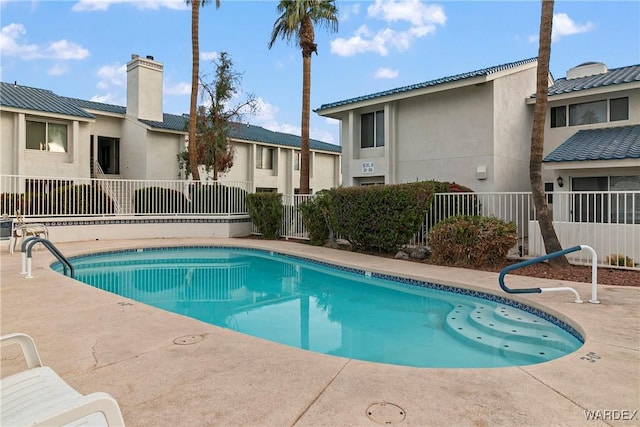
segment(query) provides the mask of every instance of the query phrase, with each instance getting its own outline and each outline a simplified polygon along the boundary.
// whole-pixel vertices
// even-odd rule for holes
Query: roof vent
[[[148,55],[147,54],[146,59],[150,60],[154,60],[154,57],[152,55]]]
[[[598,62],[586,62],[572,68],[567,71],[567,79],[573,79],[596,75],[603,74],[608,71],[607,67],[604,63]]]
[[[131,57],[132,60],[139,58],[139,55],[135,54],[132,54]]]

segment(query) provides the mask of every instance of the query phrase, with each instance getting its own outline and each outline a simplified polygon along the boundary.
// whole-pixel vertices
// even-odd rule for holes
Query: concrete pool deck
[[[21,254],[9,254],[4,243],[1,251],[0,333],[23,332],[33,336],[43,361],[83,394],[98,391],[109,392],[119,403],[127,426],[379,426],[367,416],[367,408],[383,401],[404,409],[404,419],[396,425],[427,426],[553,426],[640,425],[640,386],[640,288],[602,285],[598,289],[599,305],[590,304],[591,285],[508,275],[507,282],[510,287],[573,286],[586,303],[575,304],[571,293],[549,293],[513,298],[546,310],[578,327],[587,340],[578,351],[550,362],[520,367],[473,369],[433,369],[392,366],[318,354],[265,341],[174,314],[99,290],[53,272],[48,265],[55,259],[43,248],[33,253],[33,279],[20,276]],[[56,246],[67,256],[117,249],[186,245],[214,245],[258,247],[373,271],[447,284],[455,284],[500,294],[496,273],[432,266],[289,242],[242,239],[152,239],[62,243]],[[3,348],[0,367],[3,377],[25,367],[18,348]],[[203,339],[187,346],[174,343],[180,337]],[[391,409],[389,405],[374,407],[377,415]]]

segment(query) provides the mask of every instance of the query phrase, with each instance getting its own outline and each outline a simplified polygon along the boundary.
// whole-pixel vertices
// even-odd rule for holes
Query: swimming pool
[[[555,359],[578,349],[584,341],[573,327],[546,313],[499,296],[442,285],[382,275],[356,269],[335,266],[294,256],[256,249],[206,246],[200,247],[149,248],[108,252],[70,258],[78,281],[159,308],[184,315],[215,325],[283,344],[316,352],[368,361],[416,367],[494,367],[527,365]],[[57,271],[62,271],[62,266],[57,263],[51,266]]]

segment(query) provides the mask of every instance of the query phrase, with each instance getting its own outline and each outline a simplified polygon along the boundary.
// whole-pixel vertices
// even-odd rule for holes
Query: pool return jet
[[[592,261],[592,295],[588,302],[595,304],[599,304],[597,297],[597,255],[594,249],[586,245],[580,245],[558,251],[542,256],[528,260],[503,268],[500,273],[498,280],[501,288],[506,292],[512,294],[537,293],[547,292],[568,291],[572,292],[575,296],[575,303],[582,303],[580,296],[574,288],[568,287],[534,288],[512,289],[507,287],[504,282],[505,275],[511,271],[534,264],[538,263],[567,254],[585,249],[590,250]]]

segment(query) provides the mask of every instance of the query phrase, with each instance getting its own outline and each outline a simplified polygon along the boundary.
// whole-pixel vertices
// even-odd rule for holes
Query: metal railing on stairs
[[[35,244],[40,243],[54,255],[63,266],[63,271],[64,275],[68,274],[70,278],[75,278],[74,268],[68,260],[58,249],[52,242],[47,239],[36,236],[27,239],[21,244],[22,268],[21,274],[26,276],[24,278],[33,278],[32,273],[32,249]]]
[[[513,294],[550,292],[555,291],[571,291],[575,296],[575,303],[582,303],[580,296],[574,288],[568,287],[536,288],[530,288],[512,289],[507,287],[504,282],[505,275],[511,271],[534,264],[538,263],[570,253],[585,249],[591,251],[592,263],[592,295],[588,302],[595,304],[599,304],[597,297],[597,255],[594,249],[586,245],[579,245],[573,247],[555,252],[528,260],[503,268],[500,273],[498,279],[500,286],[505,292]]]

